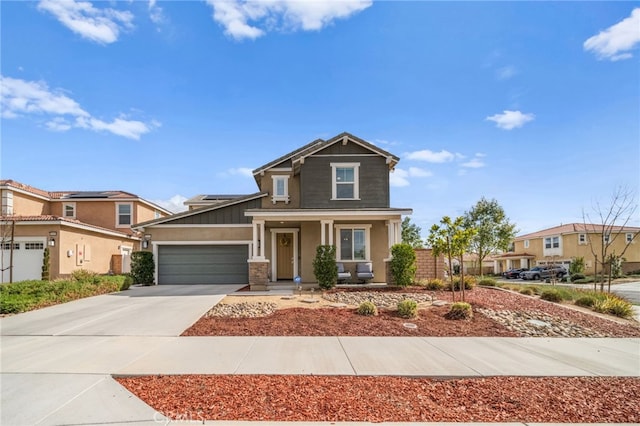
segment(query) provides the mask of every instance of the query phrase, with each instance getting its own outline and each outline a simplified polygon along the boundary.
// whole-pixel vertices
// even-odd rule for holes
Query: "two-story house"
[[[328,140],[319,139],[255,169],[253,173],[259,191],[250,195],[234,197],[214,195],[194,197],[188,201],[190,210],[168,217],[137,224],[132,228],[141,232],[153,251],[156,264],[156,284],[208,284],[249,283],[252,289],[266,289],[270,283],[293,280],[298,275],[304,283],[315,283],[312,264],[318,245],[336,245],[338,261],[353,273],[358,263],[373,263],[374,281],[385,282],[391,245],[401,242],[401,215],[412,214],[411,209],[390,208],[389,174],[398,163],[399,158],[351,134],[343,133]]]
[[[578,223],[570,223],[519,236],[514,239],[513,250],[498,256],[495,260],[501,264],[500,270],[504,271],[513,268],[530,268],[534,266],[548,264],[560,264],[568,268],[573,258],[583,257],[585,261],[585,272],[593,275],[595,262],[594,251],[599,257],[604,243],[609,245],[607,254],[622,253],[626,246],[629,245],[624,254],[625,261],[622,268],[627,272],[640,269],[640,244],[639,239],[640,227],[622,226],[611,227],[603,234],[602,225]]]
[[[117,273],[126,272],[129,254],[140,247],[140,240],[130,228],[133,223],[167,216],[172,213],[165,209],[128,192],[120,191],[62,191],[50,192],[11,180],[1,180],[0,185],[2,204],[2,214],[0,218],[2,254],[0,268],[2,272],[2,282],[17,281],[41,278],[45,246],[49,248],[50,262],[50,279],[67,276],[77,269],[84,269],[99,273]]]

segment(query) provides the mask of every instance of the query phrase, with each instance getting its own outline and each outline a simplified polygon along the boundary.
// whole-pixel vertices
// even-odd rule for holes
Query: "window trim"
[[[530,240],[526,239],[525,241],[524,239],[523,246],[526,250],[527,249],[530,247]]]
[[[272,200],[273,204],[279,201],[284,202],[288,204],[290,200],[289,193],[289,175],[272,175]],[[276,194],[277,182],[283,180],[284,194],[280,195]]]
[[[65,219],[66,218],[76,219],[77,214],[76,211],[76,203],[74,202],[70,202],[68,203],[63,203],[62,208],[62,215]],[[73,211],[72,210],[72,215],[67,215],[66,207],[71,207]]]
[[[371,262],[371,239],[370,237],[372,224],[345,224],[343,225],[334,225],[335,232],[336,252],[336,260],[342,262],[352,262],[356,263],[361,262]],[[353,230],[360,229],[364,229],[365,233],[365,259],[342,259],[341,254],[341,244],[340,231],[347,229],[352,230],[352,237],[353,235]],[[352,248],[352,258],[353,256],[353,246]]]
[[[628,244],[633,244],[637,241],[636,240],[634,237],[634,233],[627,232],[626,234],[625,232],[625,243]]]
[[[587,234],[585,233],[579,233],[578,236],[578,244],[581,245],[587,245],[588,243]]]
[[[602,240],[604,244],[610,244],[611,242],[611,234],[610,232],[606,232],[602,234]]]
[[[14,199],[12,190],[2,190],[1,203],[1,211],[2,215],[14,215],[13,207],[13,203]]]
[[[119,228],[129,228],[134,224],[133,211],[134,211],[132,202],[123,202],[119,203],[116,203],[116,207],[115,211],[116,217],[116,227]],[[130,223],[128,224],[121,224],[120,221],[120,206],[125,206],[125,205],[130,207],[130,211],[129,215],[130,219]]]
[[[332,201],[360,200],[359,187],[359,171],[360,163],[330,163],[332,171]],[[337,181],[337,168],[353,168],[354,174],[354,179],[353,186],[354,184],[353,198],[337,198],[337,185],[339,184]]]

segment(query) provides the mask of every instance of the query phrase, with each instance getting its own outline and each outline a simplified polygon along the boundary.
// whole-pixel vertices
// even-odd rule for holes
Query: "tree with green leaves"
[[[407,244],[414,248],[423,248],[423,241],[421,235],[421,228],[415,224],[411,222],[410,217],[405,217],[402,222],[401,227],[401,236],[403,244]]]
[[[472,240],[476,233],[475,228],[466,227],[464,217],[459,217],[453,220],[448,216],[444,216],[441,220],[439,225],[435,224],[431,227],[429,236],[427,238],[427,243],[432,250],[432,254],[435,258],[441,255],[446,255],[448,262],[448,269],[452,294],[452,299],[455,303],[455,286],[453,274],[453,259],[459,260],[461,266],[460,271],[460,281],[461,301],[465,300],[464,270],[463,265],[463,256],[468,250]]]
[[[476,254],[481,276],[483,275],[482,268],[483,261],[489,255],[501,251],[507,251],[510,244],[514,238],[517,231],[516,225],[510,222],[503,209],[495,199],[486,200],[483,196],[470,211],[464,213],[464,228],[476,229],[476,233],[472,240],[468,252]]]

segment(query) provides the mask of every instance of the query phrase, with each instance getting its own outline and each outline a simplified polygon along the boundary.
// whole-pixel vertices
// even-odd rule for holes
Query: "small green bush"
[[[583,296],[577,299],[575,302],[576,305],[588,308],[592,308],[595,304],[597,300],[596,299],[596,298],[590,295],[586,295],[588,296]]]
[[[473,314],[472,309],[470,304],[465,302],[457,302],[451,305],[449,312],[444,317],[451,320],[467,320],[472,318]]]
[[[527,288],[530,288],[533,293],[533,294],[538,295],[540,294],[540,289],[536,286],[531,286]]]
[[[121,287],[120,285],[120,290],[126,290],[130,288],[133,283],[133,278],[129,275],[125,275]]]
[[[550,289],[552,290],[544,290],[540,296],[541,299],[552,302],[556,303],[560,303],[563,299],[559,291],[554,289]]]
[[[475,285],[476,281],[474,277],[469,276],[465,276],[464,279],[464,286],[465,290],[472,290]],[[461,290],[460,279],[460,277],[454,277],[453,281],[454,283],[454,289],[457,291]]]
[[[617,316],[623,318],[630,318],[633,314],[633,310],[632,305],[628,302],[615,296],[611,295],[607,295],[605,299],[600,300],[596,300],[592,308],[596,312]]]
[[[443,281],[443,280],[436,278],[432,278],[427,281],[425,286],[427,290],[436,291],[444,289],[446,285]]]
[[[131,258],[131,276],[135,284],[152,285],[154,284],[154,278],[155,266],[152,252],[138,251],[132,253]]]
[[[412,284],[415,280],[416,266],[416,255],[412,246],[408,244],[394,244],[391,248],[391,252],[392,258],[390,262],[390,270],[395,284],[401,287],[406,287]]]
[[[357,313],[360,315],[367,316],[374,316],[378,315],[378,311],[376,306],[371,302],[370,301],[366,301],[361,303],[357,309]]]
[[[534,293],[534,292],[531,288],[527,287],[525,287],[520,290],[520,294],[527,295],[533,295]]]
[[[477,284],[481,286],[489,286],[493,287],[497,286],[497,282],[494,278],[484,277],[486,278],[482,278]]]
[[[580,273],[574,273],[576,274],[572,274],[571,277],[570,276],[572,282],[574,282],[578,280],[582,280],[586,278],[584,274]]]
[[[398,302],[397,307],[398,314],[403,318],[413,318],[417,316],[417,312],[418,304],[417,302],[411,299],[406,299]]]
[[[332,245],[319,245],[316,249],[316,255],[313,261],[313,272],[320,288],[325,289],[331,289],[336,285],[338,276],[338,271],[336,263],[336,247]]]

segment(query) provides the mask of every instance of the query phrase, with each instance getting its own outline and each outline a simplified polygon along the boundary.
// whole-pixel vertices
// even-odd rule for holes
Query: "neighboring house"
[[[630,244],[623,256],[625,260],[623,268],[626,272],[640,269],[640,256],[639,227],[613,227],[603,235],[602,225],[593,224],[571,223],[516,237],[511,251],[496,257],[499,267],[497,272],[502,272],[512,268],[530,268],[538,265],[553,264],[559,264],[568,269],[573,258],[584,257],[587,274],[593,274],[595,260],[593,252],[600,255],[603,243],[609,243],[608,254],[621,254],[627,244]]]
[[[390,208],[389,175],[398,162],[399,158],[351,134],[344,133],[328,140],[318,139],[253,171],[258,189],[256,193],[239,197],[219,196],[197,196],[185,203],[191,207],[200,207],[165,218],[136,224],[133,228],[141,232],[153,251],[156,264],[156,284],[206,284],[249,283],[252,289],[266,289],[271,282],[291,281],[298,275],[304,283],[316,282],[312,264],[318,245],[336,245],[338,259],[355,278],[356,263],[370,262],[373,266],[374,282],[387,282],[387,265],[392,245],[401,242],[401,215],[412,214],[411,209]]]
[[[84,269],[99,273],[117,273],[126,272],[128,267],[128,257],[133,250],[139,250],[140,240],[131,229],[132,223],[168,216],[170,212],[133,194],[121,191],[71,191],[49,192],[11,180],[0,180],[0,189],[2,202],[1,231],[1,283],[31,279],[40,279],[43,264],[44,248],[48,246],[50,253],[50,279],[67,276],[77,269]]]

